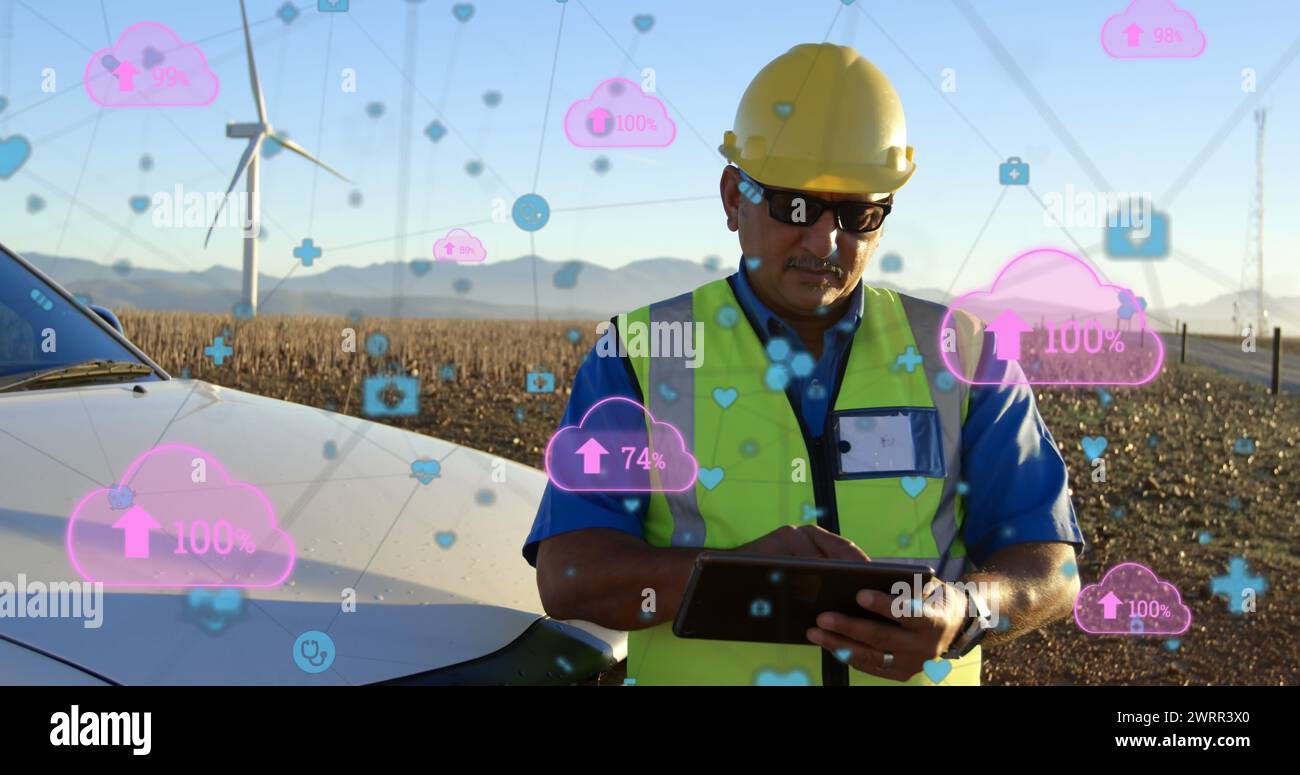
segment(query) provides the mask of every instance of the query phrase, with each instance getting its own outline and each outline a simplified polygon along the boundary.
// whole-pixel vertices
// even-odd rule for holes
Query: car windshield
[[[8,253],[0,252],[0,379],[45,371],[93,360],[122,361],[146,365],[140,358],[92,319],[94,312],[68,300]]]

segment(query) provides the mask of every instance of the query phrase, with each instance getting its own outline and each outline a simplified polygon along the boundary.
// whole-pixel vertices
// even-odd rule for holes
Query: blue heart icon
[[[423,276],[431,269],[432,265],[431,261],[424,259],[413,259],[409,265],[412,272],[417,276]]]
[[[471,176],[479,176],[483,170],[483,165],[481,161],[476,160],[472,160],[466,163],[465,168],[466,172]]]
[[[366,105],[365,111],[371,118],[378,118],[382,116],[385,111],[385,107],[383,103],[379,102],[371,102]]]
[[[754,271],[758,269],[762,261],[761,257],[756,256],[754,257],[745,257],[745,263],[749,270]]]
[[[908,476],[900,478],[900,483],[903,489],[908,495],[914,499],[924,490],[927,484],[927,478],[916,476]]]
[[[722,481],[725,473],[723,467],[714,467],[712,468],[700,468],[698,475],[699,482],[708,490],[712,490]]]
[[[37,195],[33,194],[28,197],[26,206],[29,213],[37,213],[44,209],[46,203],[44,199]]]
[[[424,132],[433,142],[438,142],[445,135],[447,131],[444,125],[439,121],[435,120],[428,125]]]
[[[448,549],[456,542],[456,534],[452,531],[443,531],[435,533],[435,541],[442,549]]]
[[[808,674],[803,670],[796,668],[784,673],[781,673],[771,669],[760,670],[756,675],[754,683],[758,686],[811,686],[812,682]]]
[[[1108,407],[1112,402],[1112,396],[1110,392],[1104,388],[1097,388],[1098,397],[1100,403],[1103,408]]]
[[[190,591],[183,600],[185,608],[183,618],[197,624],[211,634],[219,634],[235,621],[241,618],[244,610],[242,593],[238,589],[224,588],[214,592],[204,588],[198,588]]]
[[[576,344],[581,340],[582,336],[581,331],[575,328],[571,328],[565,333],[566,338],[571,342]]]
[[[484,93],[482,97],[485,104],[489,107],[494,107],[500,104],[503,96],[497,91],[493,90]]]
[[[837,659],[838,660],[843,663],[847,663],[852,656],[852,650],[847,648],[840,649],[837,649],[834,653]]]
[[[389,349],[390,344],[388,338],[382,333],[376,332],[369,335],[366,340],[365,347],[368,354],[377,358],[383,356]]]
[[[452,10],[455,18],[462,22],[466,22],[474,15],[475,9],[473,5],[468,3],[459,3],[454,5]]]
[[[463,295],[469,292],[472,287],[471,281],[467,278],[458,278],[452,283],[453,290],[457,293]]]
[[[30,156],[32,147],[29,141],[21,135],[15,135],[5,139],[0,139],[0,180],[12,177],[25,163]]]
[[[928,678],[935,683],[941,683],[948,675],[951,671],[952,667],[951,663],[947,660],[943,659],[935,659],[924,662],[923,669]]]
[[[1147,306],[1147,301],[1142,297],[1134,297],[1132,293],[1128,291],[1123,291],[1118,294],[1120,305],[1118,309],[1118,316],[1124,320],[1129,320],[1132,316],[1139,308],[1144,311]]]
[[[1201,545],[1207,545],[1212,542],[1212,537],[1210,533],[1206,531],[1202,531],[1198,536],[1198,540]]]
[[[728,408],[738,399],[738,391],[734,388],[715,388],[712,392],[712,396],[716,403],[724,409]]]
[[[565,289],[571,289],[576,286],[578,274],[583,266],[580,262],[572,261],[567,263],[560,269],[556,271],[553,277],[553,283],[556,288]]]
[[[658,390],[660,396],[670,403],[678,399],[679,393],[665,383],[659,383]]]
[[[1176,638],[1172,638],[1166,640],[1164,644],[1167,650],[1171,651],[1177,651],[1181,644],[1181,640]]]
[[[881,266],[882,272],[889,273],[896,273],[901,272],[903,264],[901,256],[896,253],[890,253],[881,258]]]
[[[623,498],[623,505],[626,511],[631,514],[635,513],[639,507],[641,502],[640,498],[633,497]]]
[[[792,103],[786,102],[779,102],[774,104],[773,109],[776,115],[782,118],[788,118],[793,112],[794,107]]]
[[[719,325],[725,328],[730,328],[734,326],[738,320],[739,313],[735,307],[730,305],[724,305],[716,311],[715,318]]]
[[[1081,446],[1086,456],[1090,462],[1103,454],[1108,445],[1108,440],[1102,435],[1097,437],[1083,437],[1081,441]]]
[[[636,29],[643,33],[647,32],[653,27],[655,20],[652,14],[640,14],[633,17],[633,23]]]
[[[823,510],[805,502],[802,506],[801,520],[804,522],[816,522],[823,514]]]
[[[128,203],[131,210],[138,214],[142,214],[148,210],[151,200],[148,196],[138,195],[130,198]]]
[[[611,165],[609,159],[603,156],[600,156],[595,159],[592,164],[593,169],[599,174],[604,174],[609,170]]]
[[[418,479],[421,485],[426,485],[431,482],[433,478],[439,478],[441,467],[438,461],[425,458],[411,462],[411,476]]]
[[[1247,456],[1254,454],[1256,450],[1256,445],[1253,439],[1247,437],[1239,438],[1234,441],[1233,450],[1236,455]]]
[[[124,510],[133,505],[134,492],[127,485],[121,485],[113,488],[109,489],[107,494],[110,508],[114,510]]]

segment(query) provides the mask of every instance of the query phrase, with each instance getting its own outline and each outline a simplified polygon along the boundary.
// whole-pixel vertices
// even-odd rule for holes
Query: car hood
[[[253,484],[270,500],[278,525],[291,536],[298,557],[289,577],[277,587],[237,589],[105,588],[100,627],[88,629],[85,618],[19,618],[12,612],[0,618],[0,635],[119,683],[369,683],[468,661],[503,648],[543,615],[533,573],[520,553],[547,478],[540,471],[447,442],[372,422],[191,380],[171,380],[124,385],[39,390],[0,395],[0,584],[43,584],[83,580],[68,557],[69,516],[88,492],[113,486],[136,457],[160,445],[181,444],[197,448],[222,463],[232,479]],[[315,676],[298,669],[292,658],[295,639],[311,629],[328,633],[338,653],[330,670]],[[423,483],[413,475],[411,463],[419,458],[440,461],[439,475]],[[353,592],[356,611],[344,610]]]

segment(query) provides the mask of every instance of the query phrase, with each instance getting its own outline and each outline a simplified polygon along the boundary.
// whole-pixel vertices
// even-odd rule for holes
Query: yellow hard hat
[[[888,77],[851,47],[823,43],[797,45],[765,66],[748,85],[737,110],[733,129],[725,132],[720,153],[760,183],[780,188],[852,194],[895,192],[914,174],[913,147],[906,145],[906,127],[901,103]]]

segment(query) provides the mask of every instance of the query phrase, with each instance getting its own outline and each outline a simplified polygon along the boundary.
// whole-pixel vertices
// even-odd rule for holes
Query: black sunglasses
[[[816,223],[827,209],[833,211],[839,228],[843,230],[861,234],[872,232],[880,228],[885,218],[892,211],[893,193],[880,202],[832,202],[816,198],[798,191],[774,188],[759,183],[737,166],[741,179],[751,185],[759,198],[767,199],[769,214],[772,218],[782,223],[806,227]],[[799,202],[803,202],[802,219],[795,220]],[[753,195],[742,189],[742,194],[757,204]]]

